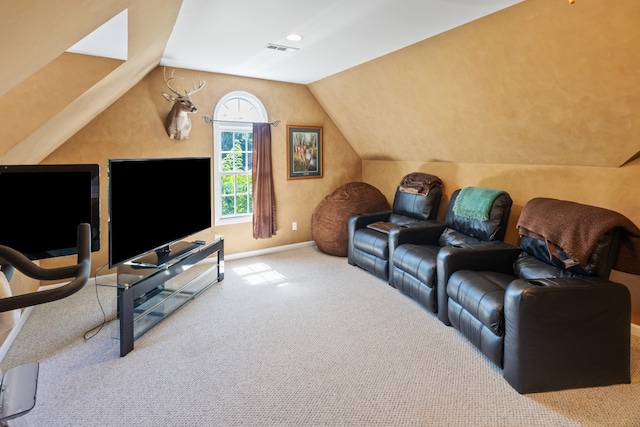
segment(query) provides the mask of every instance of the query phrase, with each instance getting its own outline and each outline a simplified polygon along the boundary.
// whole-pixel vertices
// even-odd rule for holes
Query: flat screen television
[[[115,159],[108,160],[109,264],[111,268],[140,258],[144,255],[154,252],[158,255],[155,264],[162,264],[161,255],[169,260],[172,244],[212,226],[211,161],[210,157],[184,157],[180,158]]]
[[[10,247],[22,253],[30,259],[35,260],[77,254],[77,228],[80,223],[89,223],[91,228],[91,251],[100,250],[100,187],[99,164],[40,164],[38,165],[0,165],[0,197],[2,201],[0,212],[0,244]]]

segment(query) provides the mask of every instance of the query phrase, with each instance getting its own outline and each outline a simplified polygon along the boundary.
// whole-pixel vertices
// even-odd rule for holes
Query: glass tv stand
[[[224,280],[224,237],[218,234],[212,242],[177,242],[170,247],[175,256],[152,253],[126,264],[117,267],[117,279],[114,285],[117,289],[117,312],[119,323],[120,357],[124,356],[134,349],[134,341],[164,319],[215,283]]]

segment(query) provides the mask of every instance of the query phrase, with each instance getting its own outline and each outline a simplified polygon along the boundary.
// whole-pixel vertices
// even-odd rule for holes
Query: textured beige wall
[[[583,0],[571,5],[565,0],[528,0],[499,12],[309,85],[311,90],[363,159],[555,165],[620,166],[640,152],[640,86],[637,79],[640,66],[640,2],[636,0],[601,1]]]
[[[363,164],[363,181],[375,186],[386,195],[387,199],[392,200],[395,189],[402,176],[410,172],[419,171],[435,174],[444,181],[444,193],[438,218],[443,220],[452,191],[467,186],[479,186],[503,189],[509,193],[514,201],[505,240],[514,244],[520,244],[516,228],[517,220],[526,202],[535,197],[547,197],[568,200],[614,210],[626,216],[640,227],[640,199],[637,195],[640,178],[640,159],[620,168],[519,165],[463,163],[375,161],[367,159]],[[633,311],[634,323],[640,324],[640,277],[614,271],[612,279],[628,285],[633,297]]]
[[[361,179],[361,164],[360,159],[309,91],[306,86],[177,69],[176,75],[186,77],[187,83],[201,76],[206,82],[204,88],[191,97],[200,110],[191,116],[193,128],[189,139],[185,141],[170,140],[164,131],[164,120],[171,106],[160,94],[166,90],[162,75],[162,68],[158,68],[48,157],[44,163],[98,163],[101,167],[101,196],[102,250],[93,256],[93,269],[107,263],[107,159],[112,158],[165,157],[176,156],[212,156],[213,145],[213,127],[202,119],[203,115],[211,117],[216,104],[221,97],[230,91],[241,90],[251,92],[264,102],[270,121],[282,121],[277,127],[272,127],[272,150],[277,210],[277,235],[270,239],[253,240],[251,223],[215,227],[200,237],[207,239],[214,233],[225,235],[225,249],[228,254],[302,242],[311,240],[310,219],[314,209],[322,199],[340,185]],[[286,155],[286,124],[295,125],[323,125],[324,159],[324,177],[320,179],[287,180]],[[291,231],[292,221],[298,222],[298,231]],[[161,185],[157,196],[163,195]]]

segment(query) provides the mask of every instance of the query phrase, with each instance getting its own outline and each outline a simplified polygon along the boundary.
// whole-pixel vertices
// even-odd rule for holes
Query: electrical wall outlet
[[[292,222],[292,230],[295,231],[297,230],[297,222]]]

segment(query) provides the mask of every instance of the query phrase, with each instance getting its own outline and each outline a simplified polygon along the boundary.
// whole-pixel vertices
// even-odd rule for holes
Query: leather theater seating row
[[[416,172],[404,177],[396,191],[392,210],[354,215],[348,219],[348,262],[372,273],[415,300],[445,324],[457,329],[492,362],[500,368],[509,384],[520,393],[538,392],[625,383],[630,383],[630,343],[631,305],[629,292],[625,285],[607,280],[613,268],[639,275],[636,258],[624,265],[621,259],[629,260],[628,254],[621,255],[621,242],[631,236],[640,238],[640,230],[625,217],[613,211],[563,200],[536,198],[526,203],[517,224],[521,245],[516,246],[503,242],[512,205],[511,195],[498,189],[468,187],[456,190],[451,197],[444,221],[435,221],[442,193],[441,181],[435,176]]]

